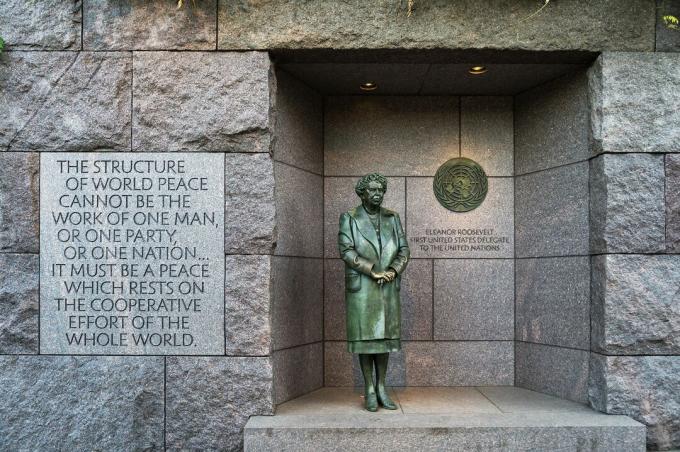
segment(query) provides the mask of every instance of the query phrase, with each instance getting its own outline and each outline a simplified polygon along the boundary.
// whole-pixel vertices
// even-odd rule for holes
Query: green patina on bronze
[[[443,207],[455,212],[467,212],[473,210],[482,204],[486,196],[488,188],[487,176],[481,166],[470,159],[461,157],[451,159],[440,166],[435,175],[433,183],[433,189],[437,199]]]
[[[370,411],[376,411],[379,404],[388,409],[398,408],[386,393],[385,382],[389,352],[400,350],[400,290],[401,276],[406,268],[410,255],[406,238],[398,214],[381,206],[388,182],[384,176],[374,173],[363,177],[356,185],[355,191],[363,203],[340,216],[338,244],[340,254],[345,263],[345,292],[348,351],[358,354],[365,382],[366,408]],[[374,366],[376,375],[375,384],[373,378]]]

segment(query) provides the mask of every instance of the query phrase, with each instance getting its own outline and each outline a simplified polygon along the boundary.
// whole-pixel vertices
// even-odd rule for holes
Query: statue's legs
[[[359,359],[365,384],[365,406],[368,411],[377,411],[378,405],[373,378],[373,355],[369,354],[359,354]]]
[[[390,398],[387,393],[385,386],[386,373],[388,365],[389,353],[373,354],[375,362],[377,381],[377,397],[378,401],[384,408],[392,410],[398,409],[396,405]]]

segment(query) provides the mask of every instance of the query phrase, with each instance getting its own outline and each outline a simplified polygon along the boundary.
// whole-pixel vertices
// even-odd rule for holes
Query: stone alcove
[[[404,278],[402,334],[403,350],[391,359],[388,383],[394,386],[519,386],[586,404],[587,400],[590,347],[590,314],[588,84],[586,72],[595,54],[423,52],[334,52],[274,52],[276,86],[274,162],[277,212],[277,244],[272,261],[272,347],[275,403],[279,404],[319,388],[362,385],[358,367],[345,347],[342,265],[335,246],[338,214],[359,203],[352,188],[359,176],[376,170],[388,176],[388,192],[384,205],[398,211],[405,224],[413,259]],[[459,155],[478,161],[489,177],[489,192],[483,206],[468,214],[453,214],[440,207],[432,192],[432,179],[439,164]],[[477,252],[421,248],[412,240],[438,228],[493,229],[495,235],[507,237],[507,245],[493,251]],[[484,64],[489,71],[479,77],[467,73],[472,64]],[[370,93],[361,92],[360,83],[373,80],[380,88]]]

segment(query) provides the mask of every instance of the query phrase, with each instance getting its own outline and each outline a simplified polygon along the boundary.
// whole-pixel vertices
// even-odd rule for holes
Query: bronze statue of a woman
[[[396,212],[380,207],[388,185],[386,178],[380,174],[373,173],[360,178],[354,190],[363,203],[340,216],[338,243],[340,254],[345,263],[345,288],[347,335],[349,352],[358,354],[365,385],[365,406],[368,411],[377,411],[378,404],[387,409],[398,408],[387,394],[385,383],[389,352],[400,351],[400,287],[401,275],[406,268],[410,253],[399,216]],[[373,378],[373,367],[377,376],[375,385]]]

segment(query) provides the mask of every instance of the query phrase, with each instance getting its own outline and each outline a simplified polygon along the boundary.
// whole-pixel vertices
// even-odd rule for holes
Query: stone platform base
[[[381,409],[376,414],[363,411],[361,394],[350,388],[325,388],[281,405],[274,416],[252,417],[244,428],[244,451],[348,451],[353,450],[376,451],[414,450],[423,451],[467,451],[471,450],[498,451],[645,451],[645,426],[625,416],[614,416],[602,414],[582,405],[515,387],[481,387],[477,388],[397,388],[392,391],[392,397],[399,405],[399,410],[391,411]]]

